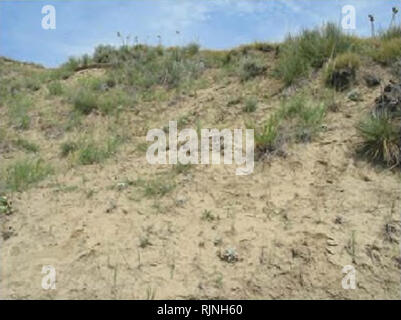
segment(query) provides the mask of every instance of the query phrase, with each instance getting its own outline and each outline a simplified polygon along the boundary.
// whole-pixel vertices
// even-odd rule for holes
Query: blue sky
[[[356,9],[357,25],[355,33],[364,36],[369,35],[370,27],[367,15],[373,13],[376,18],[377,28],[384,28],[389,25],[391,18],[391,9],[394,5],[401,9],[401,0],[0,0],[0,55],[20,60],[40,63],[46,66],[55,66],[67,60],[69,56],[77,56],[87,53],[92,53],[95,46],[101,44],[119,45],[121,41],[117,36],[117,30],[126,36],[131,35],[131,43],[136,36],[141,43],[157,44],[159,35],[164,45],[182,45],[192,41],[198,42],[203,48],[224,49],[255,41],[281,41],[289,32],[295,33],[304,28],[316,26],[328,21],[339,22],[341,18],[341,8],[345,5],[354,5]],[[45,30],[41,28],[42,14],[42,6],[52,4],[56,10],[56,30]]]

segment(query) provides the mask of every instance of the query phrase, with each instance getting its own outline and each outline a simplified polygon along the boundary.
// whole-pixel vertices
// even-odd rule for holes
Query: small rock
[[[0,196],[0,214],[4,214],[9,215],[13,213],[12,202],[5,196]]]
[[[181,207],[185,205],[185,203],[189,200],[183,195],[178,195],[176,199],[176,205]]]
[[[127,188],[128,186],[128,184],[124,182],[121,182],[116,185],[117,190],[121,191]]]
[[[219,255],[220,259],[228,263],[234,263],[238,261],[238,254],[235,248],[226,248],[222,254],[220,251]]]
[[[395,84],[397,83],[391,83],[384,88],[384,92],[375,100],[376,106],[375,108],[377,112],[386,112],[389,114],[401,114],[401,83]]]
[[[399,243],[401,234],[401,225],[399,221],[391,221],[385,224],[385,237],[387,241],[395,243]]]
[[[355,80],[356,75],[354,70],[350,68],[343,68],[345,69],[337,70],[333,71],[329,81],[332,87],[333,87],[338,91],[343,91],[350,87],[351,83]]]
[[[343,224],[344,223],[344,219],[340,216],[337,216],[334,221],[335,224]]]

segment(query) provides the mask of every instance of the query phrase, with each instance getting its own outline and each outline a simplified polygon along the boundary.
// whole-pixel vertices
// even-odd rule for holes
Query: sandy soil
[[[58,173],[25,192],[10,194],[15,210],[13,214],[1,217],[2,236],[0,240],[1,273],[0,297],[6,299],[201,299],[400,299],[400,172],[373,166],[355,157],[355,147],[359,140],[355,126],[380,92],[380,88],[371,89],[358,85],[364,101],[350,102],[343,94],[339,96],[340,110],[329,114],[325,122],[327,128],[313,143],[288,146],[286,158],[278,157],[257,164],[252,176],[235,176],[235,166],[194,166],[179,174],[169,166],[152,166],[147,163],[144,153],[137,150],[137,144],[145,142],[146,127],[160,127],[182,115],[188,115],[191,123],[198,116],[205,125],[233,128],[243,124],[241,105],[227,109],[227,102],[241,90],[239,82],[199,89],[195,95],[153,104],[154,110],[145,105],[125,118],[132,141],[124,145],[114,158],[101,165],[73,166],[60,162],[57,147],[64,138],[63,133],[57,134],[57,125],[46,127],[39,114],[36,124],[26,135],[40,142],[42,152],[57,168]],[[260,103],[254,119],[263,119],[278,106],[280,84],[270,78],[252,83],[252,90],[274,97]],[[175,190],[162,197],[145,197],[140,186],[121,182],[155,178],[162,183],[176,182]],[[41,285],[43,265],[53,265],[56,270],[56,290],[44,290]],[[357,289],[343,290],[341,283],[345,264],[355,266]],[[47,101],[39,91],[36,98],[47,108],[62,118],[67,107],[55,100]],[[105,125],[101,115],[90,115],[85,124],[101,136]],[[5,164],[19,156],[19,150],[0,154],[0,160]],[[222,258],[227,249],[235,254],[236,261],[228,262]],[[319,91],[319,78],[309,85]]]

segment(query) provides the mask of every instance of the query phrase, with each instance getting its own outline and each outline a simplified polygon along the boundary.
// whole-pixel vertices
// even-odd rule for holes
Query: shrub
[[[359,124],[358,129],[363,139],[363,141],[360,146],[359,150],[362,155],[374,162],[380,162],[390,166],[395,166],[400,164],[401,157],[400,150],[401,145],[400,138],[400,130],[399,126],[396,126],[389,115],[385,113],[375,113],[377,114],[372,114],[366,119]]]
[[[75,96],[73,100],[74,108],[78,111],[84,114],[88,114],[98,107],[97,95],[86,88],[81,88]]]
[[[42,159],[32,160],[26,160],[20,160],[7,168],[6,183],[9,188],[14,191],[22,191],[26,189],[31,185],[36,183],[44,179],[49,175],[53,173],[53,169],[48,165],[44,163]]]
[[[101,45],[97,47],[96,46],[95,51],[93,57],[94,62],[99,63],[111,63],[116,61],[117,57],[117,51],[113,46],[107,45]]]
[[[199,44],[192,42],[194,43],[189,43],[184,49],[187,54],[187,55],[191,57],[199,53],[200,48]]]
[[[51,95],[55,96],[59,96],[63,94],[63,88],[60,82],[59,81],[55,81],[50,83],[47,85],[48,90],[50,94]]]
[[[275,48],[272,44],[264,42],[255,42],[250,46],[256,50],[263,52],[270,52],[274,50],[275,50]]]
[[[267,68],[266,67],[263,63],[261,59],[254,57],[246,56],[240,60],[238,73],[241,80],[242,81],[247,81],[253,78],[261,75],[265,72]]]
[[[75,71],[80,65],[79,60],[77,58],[73,57],[69,57],[68,61],[61,66],[61,69],[64,69],[71,72],[71,71]]]
[[[307,75],[311,68],[320,68],[329,58],[334,57],[338,54],[351,50],[356,52],[359,44],[356,38],[343,33],[341,29],[334,24],[330,23],[321,28],[313,30],[304,30],[297,36],[289,36],[279,48],[279,60],[276,72],[279,77],[283,79],[286,84],[290,85],[294,80]]]
[[[30,77],[25,79],[24,82],[25,87],[29,90],[34,91],[38,91],[41,87],[41,82],[39,78],[39,77],[32,75]]]

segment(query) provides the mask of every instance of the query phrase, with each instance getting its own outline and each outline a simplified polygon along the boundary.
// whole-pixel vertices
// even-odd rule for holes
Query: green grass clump
[[[198,43],[192,42],[185,46],[184,49],[186,53],[189,57],[192,57],[198,54],[200,50],[200,47]]]
[[[101,45],[97,47],[96,48],[93,57],[93,61],[97,63],[114,63],[118,61],[119,59],[118,51],[112,46],[108,45]]]
[[[104,114],[110,114],[114,112],[117,112],[127,107],[132,107],[135,103],[134,99],[130,96],[124,91],[116,88],[105,93],[101,96],[98,103],[98,107],[100,111]]]
[[[21,94],[14,98],[12,102],[10,102],[9,106],[8,115],[10,120],[12,124],[16,129],[25,130],[29,129],[31,120],[28,114],[30,108],[32,103],[29,97]]]
[[[48,176],[53,173],[52,167],[44,163],[44,161],[40,159],[35,160],[25,159],[23,160],[19,160],[7,168],[6,177],[6,186],[13,191],[22,191],[26,190],[29,186],[33,185],[40,181],[44,179]]]
[[[345,35],[339,27],[331,23],[327,23],[324,27],[312,30],[304,30],[297,36],[289,36],[279,48],[279,59],[278,66],[276,70],[277,75],[288,85],[292,84],[295,80],[301,77],[307,76],[311,69],[321,68],[325,62],[341,53],[352,51],[358,51],[360,44],[359,40],[353,36]]]
[[[62,85],[59,81],[53,81],[55,82],[50,82],[47,86],[48,90],[50,95],[54,96],[58,96],[62,95],[64,91]]]
[[[69,71],[75,71],[79,66],[80,65],[79,61],[80,60],[75,57],[70,57],[67,62],[62,65],[62,68]]]
[[[93,142],[91,142],[80,148],[78,152],[78,163],[84,165],[89,165],[102,162],[103,160],[107,158],[107,154],[105,150],[104,149]]]
[[[382,163],[388,166],[396,166],[400,164],[401,156],[401,152],[400,129],[399,125],[396,125],[394,119],[386,113],[380,112],[381,113],[372,114],[359,124],[358,129],[362,137],[363,141],[360,146],[359,152],[368,159],[373,162]]]
[[[352,52],[344,52],[346,53],[339,54],[336,58],[334,62],[335,68],[336,70],[348,68],[356,71],[360,67],[361,63],[360,55]]]
[[[114,79],[110,78],[105,78],[89,78],[79,82],[77,92],[71,91],[70,95],[70,99],[74,105],[74,109],[82,115],[87,115],[96,110],[100,111],[103,114],[111,114],[127,107],[131,107],[135,104],[135,100],[132,94],[130,95],[120,87],[116,87],[115,84]]]
[[[254,137],[255,141],[255,147],[258,154],[264,154],[269,153],[275,151],[278,147],[278,139],[280,135],[280,127],[282,119],[279,114],[274,114],[267,120],[261,130],[255,129],[254,127],[255,133]],[[252,128],[252,126],[249,127]]]
[[[273,152],[279,149],[283,143],[296,142],[294,143],[309,142],[322,130],[322,123],[326,114],[326,107],[325,103],[313,100],[309,98],[304,94],[299,94],[285,101],[284,101],[281,107],[267,119],[261,128],[256,128],[252,124],[247,127],[255,129],[255,145],[257,156]]]
[[[25,82],[24,84],[27,89],[31,91],[38,91],[41,87],[41,82],[39,78],[33,75],[23,81]]]
[[[401,58],[401,38],[395,38],[391,39],[386,39],[381,41],[378,48],[372,51],[373,59],[378,62],[385,65],[389,65],[394,62]]]
[[[267,68],[263,62],[260,58],[254,56],[250,56],[246,55],[239,61],[238,72],[241,81],[247,81],[261,75],[265,72]]]
[[[87,141],[80,144],[77,150],[77,160],[78,164],[85,165],[89,165],[99,163],[101,163],[112,156],[117,151],[118,147],[121,143],[121,139],[118,137],[113,137],[108,139],[105,143],[101,143],[93,141]]]
[[[156,47],[152,47],[143,45],[138,45],[131,47],[116,49],[108,48],[106,56],[113,61],[118,61],[114,64],[114,68],[110,69],[109,74],[117,83],[127,85],[134,88],[139,92],[144,92],[154,89],[154,87],[159,86],[169,89],[173,89],[185,84],[191,83],[198,78],[205,68],[205,64],[202,60],[198,45],[191,44],[181,48],[178,47],[166,48],[160,46]]]
[[[83,114],[88,115],[94,110],[98,108],[98,104],[97,95],[93,92],[89,90],[86,88],[81,88],[78,92],[73,99],[73,102],[75,110]]]
[[[401,26],[394,26],[389,28],[380,34],[380,38],[385,40],[398,39],[396,38],[400,39],[401,37]]]
[[[66,157],[73,153],[74,152],[78,149],[78,146],[76,142],[69,141],[65,141],[67,142],[62,143],[60,147],[61,151],[61,155],[62,157]]]
[[[154,196],[162,197],[169,193],[170,192],[175,188],[175,184],[171,182],[161,181],[158,179],[155,180],[147,181],[144,188],[145,196],[150,197],[156,197]]]
[[[145,196],[148,197],[162,197],[171,192],[177,185],[172,181],[170,176],[163,175],[157,178],[149,180],[138,179],[132,183],[133,185],[142,189]]]
[[[313,137],[319,133],[322,129],[322,123],[326,113],[326,108],[324,104],[317,104],[313,105],[306,105],[300,112],[294,129],[295,133],[295,138],[297,142],[307,142],[311,141]]]
[[[29,152],[36,153],[39,151],[39,147],[37,145],[22,138],[18,138],[14,143],[16,146]]]
[[[257,107],[258,101],[256,97],[250,97],[245,100],[245,105],[243,110],[248,113],[251,113],[256,111]]]

